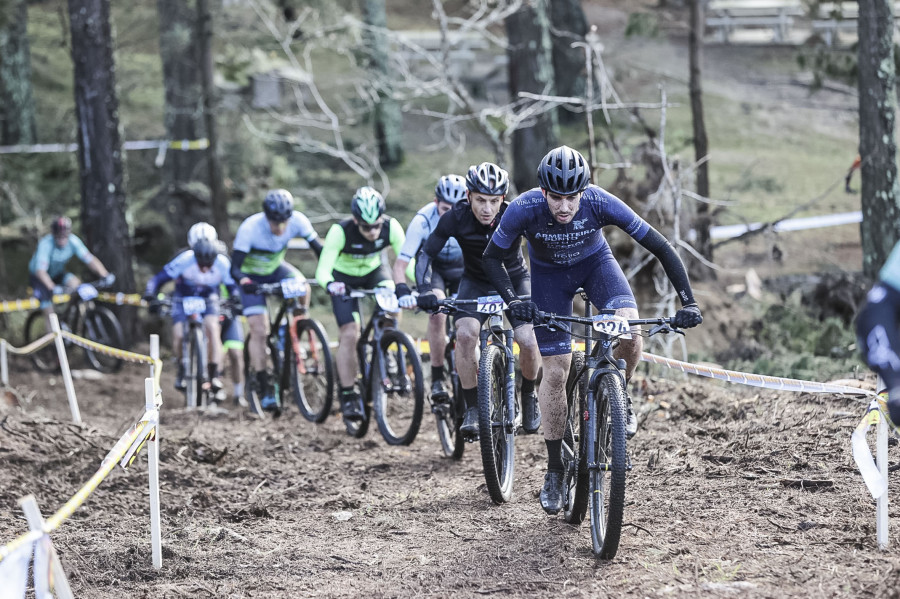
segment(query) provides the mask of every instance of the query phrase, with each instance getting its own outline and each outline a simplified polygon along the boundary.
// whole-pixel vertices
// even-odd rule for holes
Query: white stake
[[[60,561],[55,552],[51,552],[50,558],[53,575],[54,589],[58,599],[74,599],[73,595]],[[19,499],[19,503],[25,514],[30,530],[43,532],[44,520],[39,508],[33,495],[28,495]]]
[[[7,343],[5,339],[0,339],[0,382],[4,386],[8,386],[9,384],[7,356]]]
[[[55,342],[62,374],[73,421],[77,424],[81,424],[81,419],[74,388],[71,373],[67,359],[64,341],[61,332],[58,317],[55,313],[51,313],[49,317],[52,332],[56,334]]]
[[[162,564],[159,492],[159,423],[156,427],[155,440],[148,441],[148,460],[151,530],[152,564],[155,569],[160,569]],[[146,410],[152,410],[155,406],[155,386],[153,378],[146,378],[145,383]]]

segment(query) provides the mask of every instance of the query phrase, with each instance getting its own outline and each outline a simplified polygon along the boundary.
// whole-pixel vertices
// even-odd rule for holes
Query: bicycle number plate
[[[292,277],[281,280],[281,288],[283,297],[289,299],[299,297],[304,297],[306,294],[306,280],[298,277]]]
[[[399,301],[393,290],[386,288],[380,288],[375,294],[376,304],[386,312],[393,313],[399,312]]]
[[[627,319],[621,316],[606,314],[593,316],[593,329],[599,332],[613,337],[617,337],[625,339],[631,339],[632,337],[629,324]]]
[[[182,298],[182,306],[184,314],[188,316],[205,313],[207,306],[206,299],[202,297],[190,296]]]
[[[500,295],[492,295],[490,296],[482,296],[477,298],[476,312],[488,314],[500,314],[504,308],[504,303]]]
[[[89,301],[96,298],[98,295],[98,291],[93,285],[84,283],[77,287],[77,292],[82,301]]]

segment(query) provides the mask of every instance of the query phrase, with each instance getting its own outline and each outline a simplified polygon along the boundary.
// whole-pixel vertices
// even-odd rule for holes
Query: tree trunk
[[[122,142],[119,124],[109,0],[68,0],[74,70],[74,87],[79,146],[78,153],[82,210],[82,229],[90,250],[117,278],[117,288],[132,293],[135,288],[129,231],[125,216]],[[129,318],[123,323],[127,337],[131,329]]]
[[[213,223],[217,230],[219,237],[230,244],[232,240],[228,219],[227,197],[224,188],[223,172],[218,154],[218,135],[215,115],[216,99],[216,91],[214,83],[214,63],[211,50],[213,34],[213,23],[207,0],[197,0],[197,6],[200,36],[199,40],[201,69],[202,73],[203,107],[207,136],[209,143],[206,153]]]
[[[692,115],[695,158],[698,162],[709,154],[708,139],[705,127],[702,96],[702,77],[701,73],[703,17],[703,0],[691,0],[690,10],[689,57],[689,89]],[[712,246],[710,238],[710,212],[708,203],[700,202],[697,207],[697,218],[693,226],[697,234],[696,247],[704,258],[712,261]],[[696,167],[696,179],[697,193],[705,198],[710,197],[708,170],[708,164],[705,160]],[[711,270],[704,268],[695,273],[695,278],[707,278],[707,274],[715,274]]]
[[[0,145],[33,144],[37,141],[31,75],[29,41],[27,35],[27,0],[8,0],[0,3]]]
[[[580,0],[553,0],[549,5],[552,40],[552,58],[556,93],[561,96],[584,98],[585,92],[585,59],[584,48],[571,46],[573,42],[583,42],[589,28]],[[581,116],[577,113],[562,108],[557,111],[560,122],[571,123],[581,120]]]
[[[895,87],[896,78],[892,37],[894,28],[891,0],[859,0],[858,38],[859,106],[861,173],[861,197],[862,213],[861,236],[863,255],[863,271],[874,279],[900,235],[897,223],[900,218],[900,190],[897,180],[895,117],[897,101]]]
[[[531,0],[522,9],[508,17],[505,24],[508,38],[508,54],[510,95],[515,100],[521,90],[539,94],[555,94],[549,19],[546,0]],[[542,157],[558,143],[558,123],[555,111],[549,111],[535,117],[532,126],[515,130],[512,135],[513,165],[513,182],[518,192],[524,191],[536,185],[536,169]]]
[[[390,52],[389,41],[385,32],[387,27],[384,0],[361,0],[363,17],[367,26],[362,34],[368,59],[371,79],[376,88],[378,98],[373,115],[376,141],[379,151],[379,161],[384,166],[394,166],[400,164],[403,159],[402,130],[402,116],[399,103],[393,98],[391,82],[392,75],[389,62]]]

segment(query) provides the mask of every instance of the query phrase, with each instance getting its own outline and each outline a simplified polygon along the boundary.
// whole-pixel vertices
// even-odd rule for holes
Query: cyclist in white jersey
[[[419,210],[409,224],[400,254],[393,266],[393,279],[396,285],[396,292],[401,308],[416,309],[417,302],[406,282],[407,275],[414,280],[416,274],[407,272],[424,243],[436,226],[441,216],[447,212],[459,201],[467,197],[466,179],[458,175],[451,174],[440,177],[435,189],[434,200]],[[432,260],[432,276],[433,292],[438,299],[445,299],[445,290],[452,294],[457,292],[463,271],[463,258],[461,249],[455,238],[450,238],[436,258]],[[444,354],[446,346],[446,314],[436,313],[429,316],[428,334],[432,381],[431,396],[434,401],[444,401],[449,397],[444,384]]]

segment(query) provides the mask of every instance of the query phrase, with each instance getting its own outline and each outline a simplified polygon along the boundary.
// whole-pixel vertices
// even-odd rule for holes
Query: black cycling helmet
[[[538,181],[541,188],[560,195],[571,195],[582,191],[590,184],[590,169],[582,154],[567,146],[561,146],[552,150],[544,156],[537,170]]]
[[[293,212],[294,201],[291,193],[284,189],[274,189],[268,191],[263,202],[263,210],[268,220],[276,222],[285,222],[290,218]]]
[[[458,175],[453,174],[442,176],[439,180],[435,189],[435,195],[438,200],[451,204],[456,204],[458,201],[467,198],[467,193],[466,180]]]
[[[476,166],[470,166],[466,178],[466,185],[469,192],[475,192],[490,195],[504,195],[508,192],[509,186],[509,177],[507,171],[492,163],[488,162],[484,162]]]
[[[360,221],[370,224],[375,224],[385,212],[386,206],[384,198],[378,191],[367,185],[356,190],[351,202],[351,210],[353,215]]]
[[[218,250],[216,242],[206,238],[201,238],[191,248],[194,253],[194,257],[198,265],[202,267],[212,267],[218,255]]]
[[[54,236],[59,236],[71,233],[72,227],[72,223],[70,218],[63,216],[55,217],[51,224],[51,231]]]

